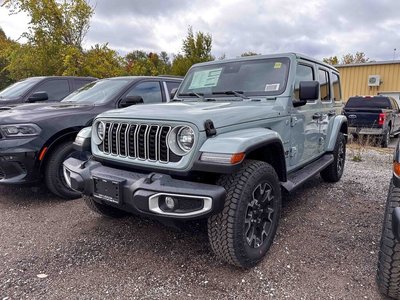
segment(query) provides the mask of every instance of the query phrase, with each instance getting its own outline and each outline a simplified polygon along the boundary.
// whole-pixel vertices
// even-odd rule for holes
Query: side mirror
[[[318,99],[319,97],[320,88],[319,83],[318,81],[301,81],[299,85],[299,97],[300,101],[313,101]]]
[[[173,88],[170,93],[170,99],[172,100],[175,96],[177,92],[178,88]]]
[[[27,100],[29,103],[39,102],[40,101],[44,101],[48,100],[48,94],[45,92],[37,92],[33,93]]]
[[[119,106],[121,108],[125,108],[134,105],[139,104],[143,104],[143,98],[140,96],[129,96],[125,98],[124,98],[120,101]]]

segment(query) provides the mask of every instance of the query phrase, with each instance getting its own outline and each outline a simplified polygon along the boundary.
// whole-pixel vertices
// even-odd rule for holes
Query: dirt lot
[[[133,299],[189,298],[218,299],[381,299],[375,284],[375,272],[384,204],[391,173],[391,152],[361,151],[362,162],[352,162],[352,158],[358,151],[349,151],[345,174],[341,182],[334,184],[323,183],[320,178],[316,177],[286,202],[276,241],[265,260],[254,269],[245,271],[227,265],[217,260],[211,252],[204,227],[198,226],[189,231],[178,232],[152,221],[131,216],[121,220],[111,220],[103,218],[89,211],[81,200],[66,202],[55,198],[43,189],[0,187],[0,299],[59,299],[63,298],[78,299]]]

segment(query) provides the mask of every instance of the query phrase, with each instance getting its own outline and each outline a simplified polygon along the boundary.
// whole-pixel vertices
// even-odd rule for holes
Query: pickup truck
[[[345,106],[343,112],[348,120],[348,131],[355,136],[362,135],[374,136],[379,138],[379,142],[382,147],[386,148],[390,141],[390,137],[400,133],[400,114],[399,107],[395,99],[391,97],[377,95],[379,96],[360,96],[350,97]]]
[[[92,126],[81,130],[73,145],[82,153],[92,152],[87,158],[70,157],[64,163],[64,179],[71,188],[83,194],[88,207],[103,216],[117,218],[130,213],[148,216],[169,224],[197,219],[207,219],[208,234],[211,248],[218,257],[233,265],[245,268],[253,267],[263,258],[272,244],[278,227],[282,201],[282,191],[290,192],[318,173],[326,182],[340,181],[345,164],[347,121],[341,113],[340,77],[338,71],[331,66],[300,54],[288,53],[209,62],[192,66],[170,103],[133,106],[100,114],[94,120]]]

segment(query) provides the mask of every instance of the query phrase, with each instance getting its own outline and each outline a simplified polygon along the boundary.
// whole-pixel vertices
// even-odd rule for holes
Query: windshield
[[[130,79],[120,79],[116,80],[110,79],[105,79],[93,82],[92,82],[84,86],[78,90],[74,92],[62,100],[61,102],[72,102],[90,104],[96,105],[105,103],[113,99],[117,93],[131,81]]]
[[[0,101],[3,99],[17,98],[23,95],[34,85],[42,79],[40,78],[31,78],[20,81],[19,81],[13,84],[1,91],[0,92]]]
[[[271,58],[269,59],[260,59],[221,63],[195,67],[190,70],[184,80],[178,96],[187,96],[200,95],[204,96],[211,95],[214,97],[234,96],[239,97],[238,93],[247,96],[266,96],[279,95],[285,91],[288,74],[290,61],[288,58]]]
[[[353,98],[349,98],[348,102],[346,103],[345,108],[369,108],[386,109],[390,109],[391,107],[390,100],[386,97],[351,97]]]

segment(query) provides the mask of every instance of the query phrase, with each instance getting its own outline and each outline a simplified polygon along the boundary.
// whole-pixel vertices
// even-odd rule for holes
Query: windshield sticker
[[[266,84],[265,89],[265,91],[270,92],[274,91],[278,91],[280,87],[280,84],[278,83],[274,84]]]
[[[274,69],[280,69],[282,67],[282,63],[280,62],[275,62],[274,67]]]
[[[190,85],[189,89],[196,89],[208,87],[212,87],[216,86],[223,68],[219,68],[217,69],[207,70],[203,71],[199,71],[194,73],[192,81]]]

